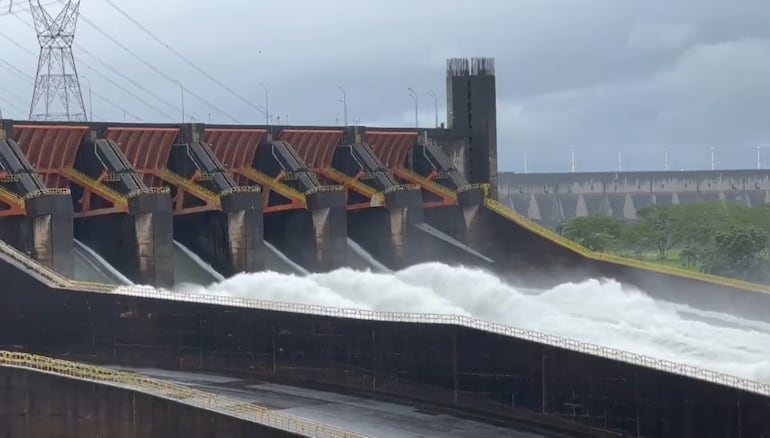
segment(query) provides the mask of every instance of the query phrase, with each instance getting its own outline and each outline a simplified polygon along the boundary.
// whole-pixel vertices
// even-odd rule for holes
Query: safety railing
[[[393,186],[386,188],[383,192],[384,194],[388,194],[401,191],[406,191],[419,190],[421,189],[420,185],[416,184],[401,184]]]
[[[27,193],[21,198],[26,201],[44,196],[52,196],[50,195],[59,196],[71,196],[71,192],[69,188],[49,188],[47,189],[35,190]]]
[[[166,194],[170,193],[170,189],[167,187],[145,187],[136,189],[129,192],[126,196],[127,198],[131,198],[143,195],[152,194]]]
[[[208,203],[219,206],[220,200],[218,195],[188,179],[167,169],[157,169],[158,176],[170,183],[179,187]]]
[[[344,192],[344,186],[340,185],[324,185],[320,186],[317,186],[305,191],[305,195],[311,195],[317,193],[340,192]]]
[[[25,205],[24,199],[20,197],[14,193],[8,190],[3,187],[0,187],[0,200],[10,205],[14,205],[18,207],[24,209]]]
[[[260,300],[159,289],[141,286],[121,286],[112,289],[109,293],[146,298],[199,303],[233,307],[275,311],[364,320],[432,324],[456,325],[575,351],[707,381],[741,389],[770,397],[770,385],[720,372],[594,344],[485,321],[466,316],[446,314],[413,313],[403,312],[384,312],[368,310],[330,307],[315,305]],[[87,283],[77,283],[80,289]]]
[[[383,194],[372,187],[348,175],[333,168],[325,168],[320,170],[320,173],[335,181],[346,185],[367,196],[373,200],[377,200],[381,202],[384,198]]]
[[[0,366],[25,369],[48,373],[63,377],[121,387],[154,396],[171,400],[268,426],[272,428],[314,437],[345,438],[363,437],[363,435],[332,426],[295,416],[273,411],[268,408],[251,403],[245,403],[231,398],[205,392],[181,385],[155,379],[133,373],[41,356],[16,352],[0,351]]]
[[[60,173],[65,177],[83,187],[87,188],[99,196],[110,201],[117,206],[127,209],[128,205],[127,197],[126,196],[77,170],[73,168],[61,168]]]
[[[739,280],[681,269],[674,267],[620,257],[604,253],[594,252],[542,226],[515,212],[497,201],[487,197],[484,202],[485,206],[530,231],[542,237],[573,251],[584,257],[594,260],[675,276],[697,280],[750,291],[770,294],[770,286],[763,285]]]
[[[261,187],[257,186],[237,186],[233,187],[227,188],[220,192],[220,196],[225,196],[236,193],[261,193],[262,191]]]
[[[273,191],[289,199],[304,202],[305,198],[304,194],[293,188],[267,175],[252,168],[245,168],[238,171],[248,178],[253,180],[264,186],[268,187]]]
[[[61,275],[44,265],[36,261],[10,245],[0,240],[0,253],[9,258],[27,270],[36,273],[46,280],[51,286],[66,287],[71,287],[71,281],[65,277]]]
[[[450,189],[443,186],[408,169],[401,167],[393,170],[394,174],[412,183],[414,183],[426,189],[443,197],[451,199],[455,201],[457,200],[457,194]]]

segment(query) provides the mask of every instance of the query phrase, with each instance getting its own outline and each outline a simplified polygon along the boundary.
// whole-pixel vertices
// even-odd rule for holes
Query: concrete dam
[[[770,435],[770,375],[761,360],[768,355],[770,288],[594,254],[565,240],[509,208],[497,188],[495,88],[494,64],[489,59],[454,59],[447,65],[448,127],[440,129],[351,127],[3,121],[0,137],[0,389],[0,436],[244,436],[518,436],[706,437]],[[612,310],[597,307],[602,301],[616,303]],[[637,319],[614,319],[638,310]],[[696,341],[712,335],[720,344]]]

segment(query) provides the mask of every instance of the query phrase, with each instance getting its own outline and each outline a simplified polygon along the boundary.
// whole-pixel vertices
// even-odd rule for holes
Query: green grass
[[[640,253],[622,249],[620,250],[616,250],[606,251],[609,253],[616,256],[638,260],[672,267],[694,271],[699,271],[699,266],[691,267],[687,267],[680,259],[681,249],[672,249],[668,251],[665,258],[660,258],[658,251],[645,251]]]

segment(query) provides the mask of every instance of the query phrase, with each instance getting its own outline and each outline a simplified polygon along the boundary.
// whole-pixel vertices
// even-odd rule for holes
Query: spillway
[[[265,245],[268,251],[266,251],[265,268],[270,271],[285,274],[291,274],[308,275],[309,271],[293,261],[273,245],[265,241]]]
[[[469,316],[522,328],[574,339],[692,365],[764,382],[770,382],[770,325],[716,312],[705,312],[684,306],[656,300],[639,291],[625,288],[615,281],[593,279],[578,283],[566,283],[547,290],[520,290],[484,271],[427,262],[391,274],[341,269],[333,272],[299,277],[270,272],[239,275],[197,292],[258,299],[384,311],[455,314]]]
[[[174,251],[173,255],[174,265],[174,276],[175,284],[192,284],[207,285],[217,281],[224,280],[224,277],[220,274],[209,264],[204,261],[197,255],[178,241],[174,241]]]
[[[83,242],[75,239],[73,248],[74,276],[76,280],[90,282],[98,282],[110,284],[128,285],[132,285],[133,283]]]
[[[359,270],[364,270],[368,269],[374,272],[392,272],[390,269],[379,261],[356,242],[353,239],[347,238],[348,254],[348,263],[349,267]]]

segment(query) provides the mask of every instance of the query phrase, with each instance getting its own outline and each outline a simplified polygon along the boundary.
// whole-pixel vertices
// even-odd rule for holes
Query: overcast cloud
[[[444,121],[444,71],[446,57],[495,56],[498,92],[498,128],[500,169],[522,171],[526,149],[530,171],[569,171],[571,148],[576,152],[578,170],[616,170],[621,151],[624,170],[662,169],[665,146],[673,168],[710,168],[710,148],[715,147],[717,168],[755,168],[757,146],[765,146],[763,166],[770,163],[770,128],[766,108],[770,107],[770,3],[762,0],[719,1],[713,0],[647,1],[621,0],[439,0],[287,1],[221,0],[112,0],[166,42],[258,106],[265,104],[260,81],[268,85],[271,111],[294,124],[341,124],[340,85],[346,89],[351,123],[394,126],[414,124],[413,104],[406,87],[420,91],[420,125],[433,126],[433,103],[426,91],[439,93],[440,121]],[[172,121],[180,118],[180,88],[142,64],[83,20],[78,27],[75,51],[80,72],[87,77],[94,91],[114,101],[146,121]],[[184,64],[102,0],[82,0],[81,14],[151,64],[241,122],[261,122],[265,117]],[[28,12],[19,12],[18,17],[0,15],[0,32],[35,53],[31,55],[0,35],[0,61],[7,61],[30,76],[34,75],[38,48]],[[0,104],[6,117],[25,118],[33,86],[0,63]],[[204,121],[227,122],[227,117],[187,94],[186,113]],[[151,96],[118,77],[113,78],[133,93],[120,91],[99,75],[111,73],[92,56],[115,67],[153,92]],[[124,113],[94,96],[93,112],[96,119],[123,120]],[[131,93],[158,108],[149,108]],[[26,7],[26,1],[15,0],[15,5]]]

